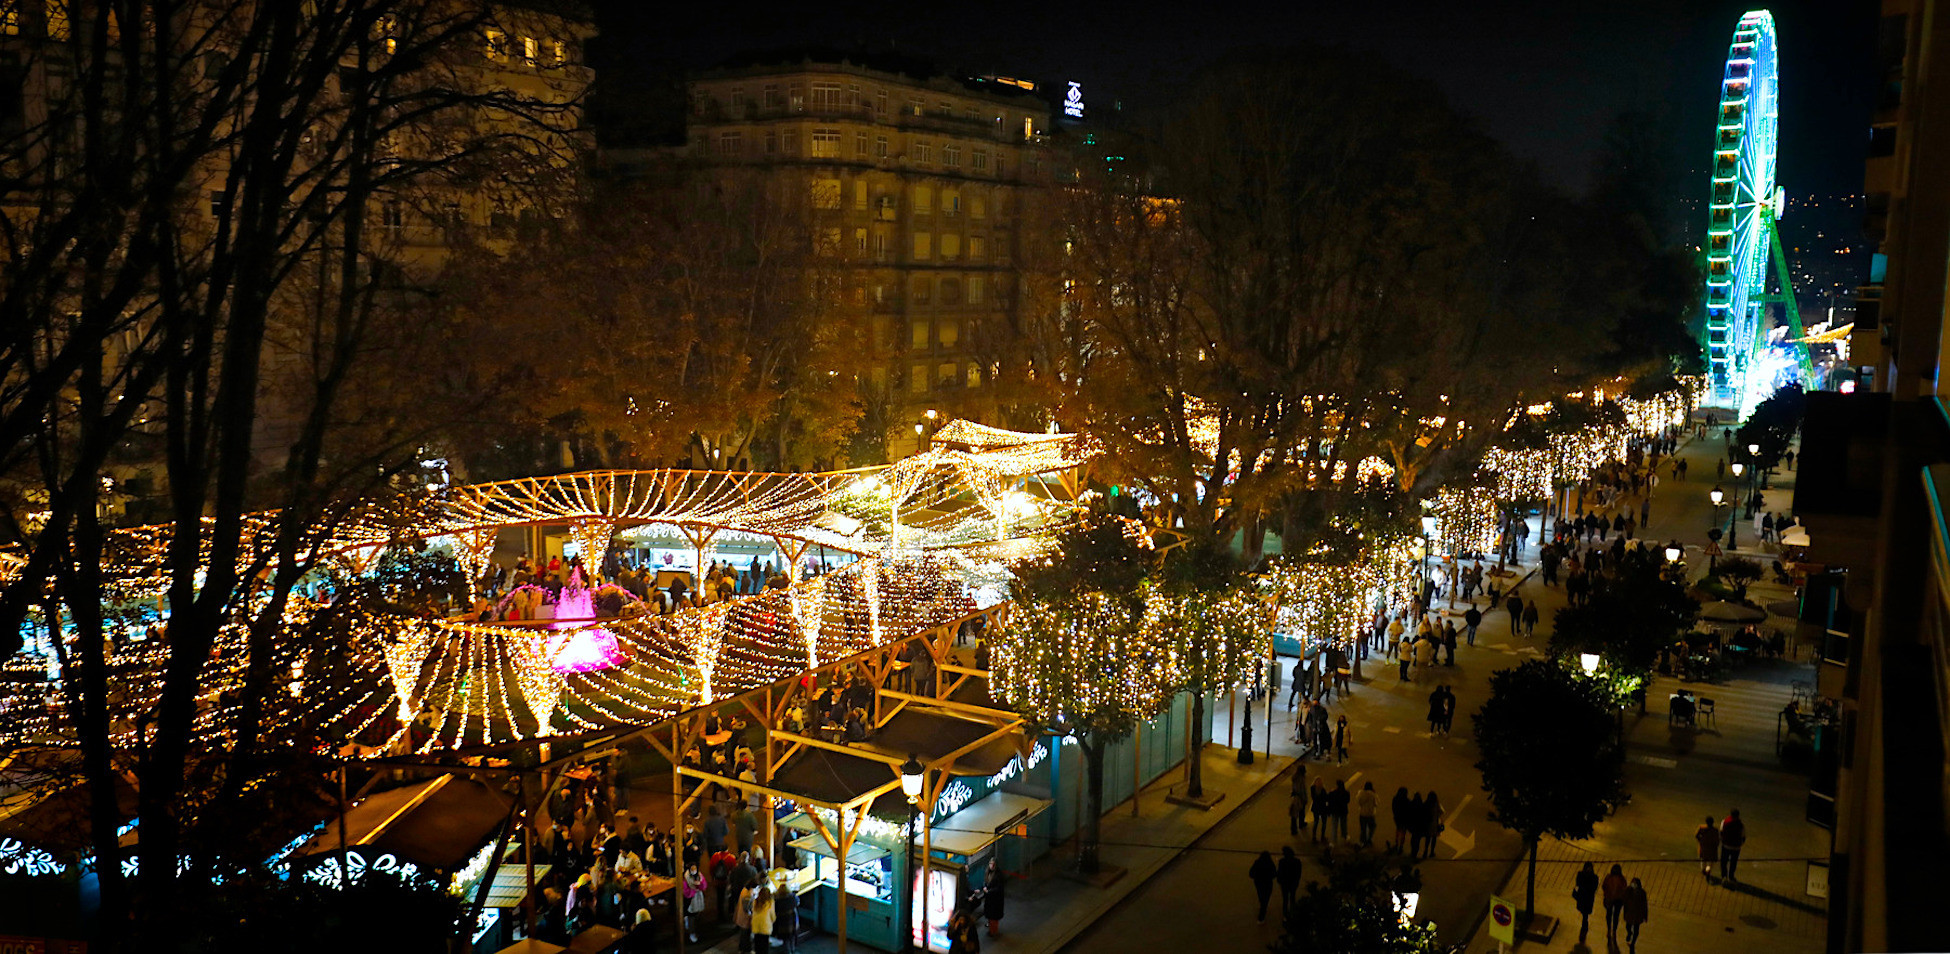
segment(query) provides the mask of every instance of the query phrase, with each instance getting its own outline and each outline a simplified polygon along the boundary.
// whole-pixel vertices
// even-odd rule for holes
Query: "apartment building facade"
[[[718,69],[691,81],[688,153],[706,163],[763,165],[804,172],[817,244],[835,251],[856,273],[850,288],[872,308],[872,358],[860,383],[867,400],[879,403],[890,452],[899,454],[921,442],[930,420],[943,420],[951,410],[977,407],[994,371],[979,345],[985,330],[1001,329],[1020,302],[1024,216],[1048,187],[1054,171],[1048,145],[1049,109],[1026,82],[914,77],[847,62],[806,62]]]

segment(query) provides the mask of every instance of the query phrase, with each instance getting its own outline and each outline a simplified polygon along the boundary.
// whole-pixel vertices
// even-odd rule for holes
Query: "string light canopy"
[[[348,573],[365,573],[394,540],[444,538],[470,576],[480,577],[502,527],[566,523],[587,564],[598,567],[613,538],[647,526],[816,543],[860,557],[833,573],[667,616],[648,615],[639,604],[617,618],[597,619],[588,589],[549,620],[484,623],[329,607],[295,598],[284,616],[286,638],[273,644],[277,670],[293,674],[266,735],[365,755],[407,749],[422,753],[582,730],[646,724],[959,618],[1003,596],[987,578],[1007,555],[1035,552],[1070,515],[1062,477],[1097,452],[1077,435],[1008,432],[952,421],[942,431],[964,444],[930,451],[924,463],[824,474],[744,474],[686,471],[605,471],[506,481],[377,502],[306,545]],[[242,680],[247,648],[241,614],[221,631],[205,673],[197,726],[211,744],[221,745],[235,711],[227,699]],[[0,688],[0,739],[73,737],[60,692],[51,684],[12,683]],[[162,590],[161,554],[171,536],[168,526],[118,531],[111,541],[117,599],[149,599]],[[122,641],[111,663],[123,677],[130,715],[156,703],[167,651],[154,640]],[[903,482],[914,523],[896,551],[886,507],[890,477]],[[258,513],[246,519],[247,554],[262,553],[276,530],[277,513]],[[327,623],[349,634],[345,642],[323,646],[303,635]],[[118,721],[118,738],[132,742],[133,717]]]

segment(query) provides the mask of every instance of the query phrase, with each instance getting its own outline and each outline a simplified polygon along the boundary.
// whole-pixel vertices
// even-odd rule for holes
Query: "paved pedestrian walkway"
[[[1813,680],[1811,657],[1804,651],[1786,660],[1756,660],[1733,670],[1721,684],[1683,686],[1716,701],[1715,719],[1696,728],[1673,727],[1667,723],[1666,699],[1682,682],[1658,676],[1649,688],[1646,714],[1627,717],[1627,783],[1634,796],[1588,840],[1575,843],[1548,841],[1540,846],[1536,888],[1537,910],[1565,920],[1551,943],[1523,942],[1524,949],[1580,952],[1609,947],[1599,908],[1591,936],[1581,945],[1570,885],[1581,863],[1591,860],[1601,876],[1614,862],[1646,885],[1651,915],[1640,939],[1645,951],[1754,952],[1758,954],[1811,954],[1824,948],[1826,903],[1807,894],[1809,862],[1827,860],[1828,834],[1804,820],[1807,775],[1784,765],[1775,752],[1776,717],[1797,683]],[[1654,497],[1651,523],[1643,535],[1653,540],[1681,539],[1695,580],[1706,573],[1705,531],[1717,521],[1707,492],[1726,445],[1716,428],[1708,438],[1689,441],[1679,451],[1689,462],[1690,481],[1663,480]],[[1720,819],[1739,807],[1750,834],[1736,883],[1728,885],[1701,875],[1693,833],[1707,815]],[[1736,552],[1767,564],[1778,555],[1777,547],[1759,542],[1743,512]],[[1793,472],[1776,472],[1764,494],[1769,510],[1786,513],[1792,508]],[[1523,867],[1514,865],[1498,894],[1522,906],[1525,883]],[[1763,605],[1791,597],[1788,589],[1763,582],[1750,588],[1749,597]],[[1479,917],[1468,951],[1497,951]],[[1765,624],[1790,629],[1792,622],[1774,617]],[[1725,528],[1729,513],[1722,507],[1716,524]],[[1718,484],[1731,490],[1730,475]]]

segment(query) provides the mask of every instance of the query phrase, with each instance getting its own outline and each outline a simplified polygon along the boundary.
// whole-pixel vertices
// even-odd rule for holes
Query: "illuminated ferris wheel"
[[[1784,194],[1775,181],[1779,103],[1776,36],[1772,14],[1763,10],[1745,13],[1735,29],[1723,74],[1713,162],[1708,234],[1705,303],[1706,347],[1714,402],[1739,409],[1743,416],[1794,368],[1806,378],[1811,372],[1805,345],[1787,344],[1781,354],[1770,346],[1767,305],[1782,304],[1788,334],[1777,336],[1788,341],[1803,337],[1776,225],[1784,207]],[[1770,271],[1777,287],[1770,289]]]

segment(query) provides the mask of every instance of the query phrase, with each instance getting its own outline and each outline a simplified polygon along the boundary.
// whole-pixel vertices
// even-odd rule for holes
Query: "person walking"
[[[1595,872],[1593,863],[1586,861],[1576,876],[1572,895],[1577,909],[1581,916],[1579,943],[1584,943],[1588,936],[1589,921],[1599,889],[1599,879]]]
[[[1699,858],[1703,877],[1710,879],[1713,867],[1719,862],[1721,841],[1721,832],[1712,816],[1707,816],[1702,824],[1696,831],[1695,837],[1699,847]]]
[[[1439,836],[1445,827],[1442,805],[1436,792],[1430,791],[1427,796],[1423,806],[1424,818],[1424,830],[1426,841],[1426,857],[1434,858]]]
[[[1453,667],[1458,640],[1456,630],[1453,622],[1446,622],[1443,629],[1442,638],[1442,646],[1445,657],[1444,666]]]
[[[1522,618],[1526,638],[1534,638],[1534,631],[1539,618],[1539,613],[1537,602],[1533,600],[1524,607]]]
[[[1414,650],[1414,643],[1409,635],[1405,631],[1397,644],[1399,671],[1399,680],[1404,682],[1409,680],[1409,672]]]
[[[1347,838],[1347,822],[1352,794],[1346,790],[1344,781],[1337,780],[1334,790],[1328,794],[1327,799],[1332,840],[1344,842]]]
[[[1482,621],[1482,613],[1472,604],[1463,615],[1467,645],[1473,647],[1478,628]]]
[[[1315,779],[1310,790],[1310,809],[1313,815],[1312,840],[1316,843],[1324,842],[1328,827],[1328,792],[1321,780]]]
[[[1283,917],[1295,904],[1302,877],[1302,864],[1291,846],[1285,846],[1276,867],[1276,879],[1280,889],[1282,905],[1281,909]]]
[[[1376,818],[1378,799],[1372,781],[1363,783],[1363,789],[1354,797],[1358,819],[1360,841],[1363,848],[1371,847],[1376,828]]]
[[[1432,737],[1441,730],[1446,709],[1443,697],[1444,686],[1439,686],[1428,695],[1428,706],[1427,717],[1429,724],[1429,732]]]
[[[1277,868],[1269,851],[1262,851],[1249,868],[1248,874],[1254,885],[1258,903],[1258,923],[1263,924],[1265,920],[1266,909],[1271,898],[1273,885],[1277,874]]]
[[[1391,803],[1391,815],[1394,831],[1392,843],[1389,848],[1390,853],[1400,853],[1403,849],[1406,836],[1410,826],[1409,822],[1412,806],[1408,790],[1404,786],[1399,788]]]
[[[1453,725],[1453,720],[1457,705],[1457,701],[1454,691],[1445,684],[1442,688],[1444,699],[1444,710],[1441,730],[1445,736],[1450,735]]]
[[[1513,637],[1518,635],[1518,628],[1523,614],[1524,602],[1520,596],[1515,593],[1514,588],[1507,600],[1505,606],[1510,618],[1510,632]]]
[[[1346,716],[1342,715],[1337,718],[1334,734],[1334,747],[1337,764],[1343,764],[1348,760],[1349,729]]]
[[[1621,917],[1624,898],[1629,886],[1620,864],[1614,864],[1601,883],[1601,889],[1606,917],[1608,937],[1615,938]]]
[[[1733,809],[1726,819],[1722,821],[1720,831],[1720,864],[1723,881],[1730,882],[1737,880],[1737,867],[1740,854],[1744,846],[1746,832],[1738,809]]]
[[[1409,852],[1411,858],[1422,858],[1423,844],[1427,829],[1427,815],[1422,794],[1417,792],[1410,800],[1407,816]]]
[[[1640,879],[1634,876],[1631,880],[1623,902],[1623,918],[1625,922],[1628,954],[1635,954],[1637,941],[1642,926],[1649,918],[1649,899]]]
[[[1306,816],[1307,794],[1302,791],[1293,791],[1290,796],[1289,812],[1290,836],[1297,836],[1302,827],[1306,825]]]

